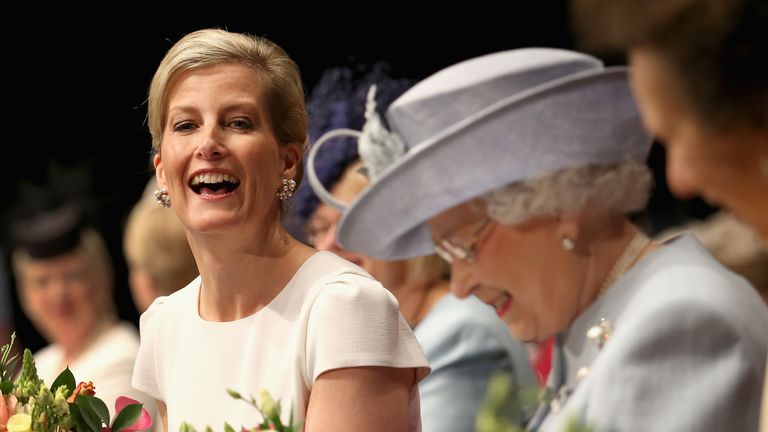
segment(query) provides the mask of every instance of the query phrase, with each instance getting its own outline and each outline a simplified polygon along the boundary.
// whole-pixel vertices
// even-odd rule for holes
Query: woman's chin
[[[504,320],[514,337],[522,341],[529,341],[535,339],[535,333],[532,327],[529,323],[520,321],[516,316],[512,315],[508,311],[503,315],[499,317]]]
[[[185,225],[190,231],[205,234],[211,234],[233,232],[240,232],[242,235],[242,225],[233,215],[222,212],[207,212],[194,215],[188,219]]]

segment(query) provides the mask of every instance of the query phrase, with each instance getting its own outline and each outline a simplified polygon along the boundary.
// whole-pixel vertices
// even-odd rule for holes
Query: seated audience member
[[[343,213],[331,203],[319,202],[313,191],[299,189],[294,204],[299,211],[298,218],[311,212],[306,228],[308,242],[319,250],[331,251],[362,267],[394,294],[398,301],[401,313],[412,328],[423,349],[433,372],[419,384],[422,425],[423,432],[474,430],[476,412],[484,397],[489,379],[495,372],[509,374],[519,385],[534,386],[535,380],[524,345],[513,337],[489,307],[475,298],[459,300],[448,292],[449,266],[436,255],[394,261],[378,260],[340,247],[335,238],[335,229]],[[361,128],[364,121],[364,100],[371,85],[376,85],[376,98],[383,109],[411,84],[405,80],[392,79],[380,62],[360,79],[353,79],[354,72],[347,68],[329,69],[314,89],[308,103],[308,111],[312,121],[311,136],[318,136],[328,126]],[[322,183],[339,202],[351,202],[368,184],[367,177],[363,174],[354,143],[338,140],[317,153],[311,171],[323,178]],[[329,193],[323,189],[316,195],[325,196]]]
[[[11,258],[23,311],[50,344],[34,354],[38,375],[50,386],[60,372],[69,366],[77,381],[91,381],[95,384],[96,395],[103,400],[113,416],[116,397],[125,396],[140,401],[154,418],[155,414],[154,400],[131,387],[131,376],[139,345],[138,331],[133,324],[119,321],[113,301],[113,265],[104,241],[98,232],[84,224],[84,215],[79,205],[72,202],[37,210],[14,223],[12,234],[16,244]]]

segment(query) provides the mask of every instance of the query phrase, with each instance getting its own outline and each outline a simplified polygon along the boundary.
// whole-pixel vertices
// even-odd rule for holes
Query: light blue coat
[[[415,334],[425,353],[432,371],[419,385],[422,425],[422,432],[466,432],[475,430],[475,415],[484,397],[491,374],[496,371],[511,373],[515,380],[523,385],[536,385],[536,380],[524,345],[512,336],[506,324],[498,318],[492,308],[474,297],[460,300],[449,293],[436,304],[414,330]]]
[[[722,267],[693,237],[684,236],[655,251],[643,259],[577,318],[562,336],[554,360],[550,384],[559,389],[552,403],[543,405],[528,428],[546,431],[563,431],[569,419],[577,419],[598,431],[757,431],[768,344],[768,308],[747,281]],[[607,339],[601,349],[595,339],[587,337],[588,332],[597,337],[603,332]]]

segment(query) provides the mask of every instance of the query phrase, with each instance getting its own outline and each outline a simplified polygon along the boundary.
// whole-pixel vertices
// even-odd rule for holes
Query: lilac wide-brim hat
[[[371,185],[348,206],[337,229],[337,239],[344,248],[380,259],[402,259],[433,253],[433,245],[426,221],[445,210],[515,181],[541,176],[564,168],[595,164],[608,164],[629,160],[645,162],[653,141],[643,126],[628,84],[626,68],[604,68],[602,62],[589,55],[561,49],[529,48],[495,53],[468,60],[444,69],[425,79],[394,101],[387,112],[390,129],[404,145],[404,152],[373,176]]]

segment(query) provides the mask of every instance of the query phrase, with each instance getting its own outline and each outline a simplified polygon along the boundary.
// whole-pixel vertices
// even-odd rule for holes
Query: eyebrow
[[[229,113],[235,111],[245,111],[249,113],[253,113],[256,118],[260,119],[261,117],[259,110],[260,105],[251,101],[241,101],[228,104],[221,107],[220,112]],[[192,105],[179,105],[175,106],[169,106],[167,113],[168,118],[181,113],[199,112],[198,108]]]

